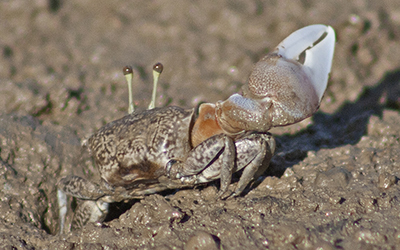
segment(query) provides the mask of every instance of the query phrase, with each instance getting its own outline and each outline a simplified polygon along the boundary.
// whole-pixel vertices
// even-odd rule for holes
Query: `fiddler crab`
[[[247,83],[242,89],[242,94],[234,94],[224,101],[219,101],[215,104],[207,103],[200,105],[199,114],[196,120],[194,109],[185,109],[173,106],[160,108],[154,107],[157,81],[162,69],[162,64],[157,64],[153,67],[154,81],[152,100],[148,109],[144,111],[134,111],[131,96],[132,69],[128,67],[123,69],[129,86],[129,114],[102,127],[87,140],[86,144],[98,167],[101,177],[101,183],[95,183],[77,176],[68,176],[61,179],[58,184],[58,198],[62,233],[67,209],[67,195],[84,200],[75,213],[71,228],[79,228],[90,222],[101,222],[108,212],[109,203],[133,199],[164,190],[191,186],[220,179],[219,199],[226,194],[233,172],[244,169],[235,189],[233,196],[239,195],[255,176],[262,174],[267,168],[275,150],[275,140],[267,131],[273,127],[290,125],[311,116],[318,109],[326,88],[331,67],[335,43],[335,32],[330,26],[320,25],[311,25],[295,31],[255,65]]]

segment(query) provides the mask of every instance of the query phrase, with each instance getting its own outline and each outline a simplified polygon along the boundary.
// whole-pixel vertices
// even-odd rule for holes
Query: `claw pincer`
[[[320,25],[311,25],[296,31],[280,43],[274,50],[259,61],[255,66],[246,85],[242,89],[242,94],[234,94],[224,101],[220,101],[215,104],[203,104],[200,108],[199,115],[192,133],[192,137],[199,141],[216,133],[225,133],[231,135],[241,134],[245,131],[254,131],[265,132],[273,127],[290,125],[309,117],[317,111],[326,88],[332,62],[335,43],[335,32],[330,26]]]

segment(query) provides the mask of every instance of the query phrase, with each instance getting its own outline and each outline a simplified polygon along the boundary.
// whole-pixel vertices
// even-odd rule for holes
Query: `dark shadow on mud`
[[[123,214],[129,210],[134,205],[142,199],[133,199],[131,200],[130,200],[119,202],[110,203],[109,212],[104,220],[104,222],[109,222],[115,219],[117,219]],[[161,192],[157,193],[165,197],[169,195],[174,194],[178,189],[174,190],[165,190]]]
[[[130,209],[138,200],[137,199],[133,199],[126,202],[118,202],[110,203],[109,212],[104,220],[104,222],[108,222],[118,218],[124,213]]]
[[[291,167],[304,159],[307,155],[307,151],[318,151],[324,148],[334,148],[350,144],[355,144],[359,142],[362,136],[366,135],[367,131],[368,122],[371,116],[374,115],[382,118],[384,109],[400,110],[400,69],[395,70],[387,73],[383,78],[376,86],[364,88],[358,99],[354,102],[346,102],[332,115],[321,112],[317,112],[313,117],[313,125],[309,126],[305,129],[294,135],[288,135],[276,136],[277,147],[275,155],[272,160],[271,165],[263,176],[272,176],[281,177],[287,167]]]

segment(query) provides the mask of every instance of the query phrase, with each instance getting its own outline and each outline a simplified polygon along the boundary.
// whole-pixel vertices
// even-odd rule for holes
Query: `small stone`
[[[369,197],[362,197],[359,202],[361,206],[365,209],[365,213],[369,213],[373,212],[377,210],[377,200]]]
[[[397,180],[395,176],[390,174],[386,172],[382,173],[381,173],[378,178],[378,187],[383,189],[387,189],[395,184],[396,184]]]
[[[184,249],[187,250],[216,250],[220,249],[219,244],[215,241],[213,236],[212,235],[208,233],[203,231],[199,231],[186,242]]]

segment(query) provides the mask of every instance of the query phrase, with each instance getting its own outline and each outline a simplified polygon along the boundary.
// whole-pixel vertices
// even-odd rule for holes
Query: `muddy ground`
[[[0,2],[0,165],[0,249],[132,249],[136,248],[181,249],[395,249],[400,242],[400,114],[400,2],[396,0],[362,1],[200,1],[140,1],[44,0],[36,1],[11,0]],[[56,196],[56,184],[60,177],[72,174],[96,180],[99,176],[85,149],[80,146],[82,140],[105,124],[126,114],[128,97],[122,71],[122,66],[131,65],[135,68],[135,104],[145,109],[151,97],[151,68],[154,63],[163,62],[164,68],[158,92],[158,106],[171,105],[194,107],[201,102],[223,100],[238,91],[247,78],[254,63],[297,28],[316,23],[330,24],[337,32],[336,50],[329,85],[320,109],[312,118],[292,126],[271,130],[276,137],[278,147],[270,168],[239,197],[214,201],[219,182],[190,189],[169,191],[126,203],[112,204],[113,211],[103,225],[89,225],[80,230],[58,236],[58,214]],[[71,210],[77,203],[71,199]]]

